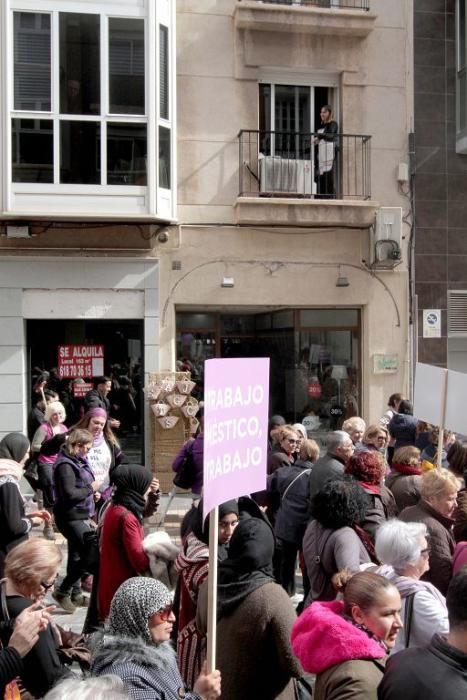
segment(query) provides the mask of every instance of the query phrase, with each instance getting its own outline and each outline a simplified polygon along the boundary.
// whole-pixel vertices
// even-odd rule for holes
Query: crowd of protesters
[[[30,415],[31,439],[15,432],[0,440],[0,566],[4,577],[0,585],[0,692],[6,697],[17,697],[18,682],[32,698],[93,697],[156,699],[296,700],[313,697],[319,700],[397,700],[401,697],[457,700],[467,692],[467,565],[467,443],[434,427],[415,419],[410,403],[401,394],[393,394],[380,421],[367,426],[361,417],[351,417],[328,436],[325,451],[301,423],[289,424],[279,415],[270,418],[266,488],[219,506],[216,671],[206,666],[209,557],[209,520],[202,520],[203,429],[180,450],[173,463],[176,473],[191,459],[193,504],[181,523],[179,547],[163,532],[144,537],[143,520],[157,510],[160,497],[159,482],[145,466],[127,463],[116,435],[120,420],[112,414],[109,379],[102,376],[85,399],[84,410],[71,424],[64,401],[45,386]],[[64,641],[43,601],[48,592],[66,613],[87,606],[82,652],[86,658],[85,680],[64,659]],[[18,484],[25,470],[40,502],[37,511],[26,512]],[[62,533],[67,545],[66,576],[59,577],[62,555],[53,531]],[[42,537],[29,537],[30,529],[43,526]],[[296,587],[297,565],[301,570],[302,586]],[[34,454],[35,468],[30,468],[30,444]]]

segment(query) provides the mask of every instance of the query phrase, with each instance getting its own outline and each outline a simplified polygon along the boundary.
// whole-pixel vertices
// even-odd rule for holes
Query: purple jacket
[[[193,444],[192,450],[193,460],[196,472],[192,489],[192,492],[197,495],[201,495],[203,484],[204,447],[204,434],[199,434],[194,441],[190,440],[185,443],[175,458],[172,464],[172,468],[177,474],[185,457],[188,449]]]

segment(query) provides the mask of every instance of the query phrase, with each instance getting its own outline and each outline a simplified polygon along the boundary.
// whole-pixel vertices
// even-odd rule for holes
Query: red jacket
[[[142,546],[145,531],[135,515],[122,506],[111,504],[106,512],[102,529],[98,590],[99,620],[104,621],[108,616],[112,599],[119,586],[127,579],[147,571],[149,567],[149,560]]]

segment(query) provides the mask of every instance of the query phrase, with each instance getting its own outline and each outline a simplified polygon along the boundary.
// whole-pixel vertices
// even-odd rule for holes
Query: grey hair
[[[291,427],[303,437],[303,439],[307,439],[308,436],[306,428],[300,423],[296,423]]]
[[[397,519],[391,519],[380,526],[376,532],[375,545],[376,554],[382,563],[392,566],[395,572],[401,576],[407,567],[416,563],[420,556],[421,549],[420,542],[420,537],[427,537],[427,529],[425,523],[413,522],[404,522]]]
[[[346,432],[355,428],[360,427],[364,432],[366,429],[366,424],[363,418],[355,416],[347,419],[342,425],[342,430]]]
[[[327,440],[327,451],[332,454],[335,450],[341,447],[349,441],[351,441],[349,434],[346,432],[341,430],[337,430],[330,433]]]
[[[110,697],[114,700],[128,700],[129,696],[125,688],[123,681],[117,675],[105,675],[98,677],[90,677],[83,679],[78,677],[66,679],[56,685],[44,696],[44,700],[62,700],[66,697],[76,697],[80,700],[106,700]]]

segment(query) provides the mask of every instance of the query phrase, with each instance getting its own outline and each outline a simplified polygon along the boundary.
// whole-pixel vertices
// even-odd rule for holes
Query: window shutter
[[[467,290],[448,290],[448,337],[467,337]]]
[[[15,34],[14,55],[14,109],[50,110],[51,78],[51,50],[50,17],[46,15],[27,13],[15,13],[15,18],[14,30]]]
[[[160,92],[160,117],[164,119],[169,119],[169,108],[168,79],[168,28],[160,24],[159,48],[160,66],[160,84],[159,88]]]

